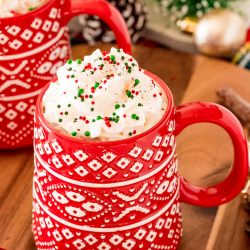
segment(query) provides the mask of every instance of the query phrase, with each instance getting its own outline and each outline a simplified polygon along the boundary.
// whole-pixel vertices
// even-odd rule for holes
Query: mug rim
[[[35,15],[39,14],[39,13],[44,11],[48,8],[52,6],[50,5],[53,5],[55,1],[58,1],[56,0],[48,0],[48,1],[36,9],[32,11],[28,12],[24,14],[16,15],[18,16],[6,17],[0,17],[0,22],[2,22],[6,20],[7,21],[12,21],[16,19],[19,19],[20,20],[30,16],[31,15]]]
[[[174,105],[173,96],[169,88],[165,82],[160,78],[151,72],[144,69],[144,73],[155,81],[161,87],[164,92],[167,99],[167,108],[163,116],[154,126],[140,134],[130,137],[123,139],[108,141],[85,141],[83,138],[73,137],[65,133],[60,132],[47,121],[44,117],[42,110],[42,100],[45,93],[51,83],[50,82],[44,86],[37,99],[36,106],[35,116],[41,123],[44,128],[50,133],[54,133],[56,136],[61,138],[66,141],[75,143],[79,143],[83,145],[103,146],[110,145],[117,145],[124,144],[137,141],[139,139],[145,137],[150,134],[158,128],[167,123],[171,115]]]

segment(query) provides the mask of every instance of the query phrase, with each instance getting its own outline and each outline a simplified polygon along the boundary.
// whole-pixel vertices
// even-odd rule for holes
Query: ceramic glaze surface
[[[72,16],[84,13],[95,14],[99,16],[113,29],[116,36],[118,45],[129,53],[130,51],[130,41],[127,29],[121,16],[116,9],[104,0],[83,1],[75,1],[71,4],[71,0],[52,0],[40,8],[27,14],[15,17],[0,19],[0,120],[0,148],[14,148],[32,145],[33,119],[36,99],[41,90],[44,85],[52,80],[58,68],[63,65],[70,55],[70,50],[68,30],[66,27],[67,22]]]
[[[227,202],[237,195],[243,187],[247,177],[248,167],[246,144],[245,138],[240,124],[232,114],[219,105],[208,103],[192,103],[175,108],[171,94],[165,83],[151,73],[147,72],[163,89],[168,99],[168,110],[159,123],[149,130],[139,135],[124,140],[100,142],[89,142],[62,134],[46,122],[42,114],[42,99],[47,87],[42,92],[38,99],[35,120],[34,139],[35,165],[33,183],[33,233],[38,250],[67,249],[96,249],[100,250],[117,249],[176,249],[182,234],[182,220],[180,208],[181,201],[196,205],[211,207]],[[226,179],[220,183],[211,187],[200,188],[190,184],[178,174],[178,161],[176,153],[176,137],[186,126],[200,122],[211,122],[223,127],[231,137],[235,152],[235,160],[231,171]]]
[[[118,146],[102,147],[81,146],[79,143],[65,144],[62,139],[48,133],[37,118],[35,129],[35,162],[34,185],[34,207],[33,230],[38,248],[50,247],[56,249],[138,249],[142,248],[151,249],[175,249],[181,236],[181,224],[179,194],[180,181],[177,172],[177,161],[175,155],[175,138],[173,134],[174,121],[170,120],[158,133],[151,135],[146,144],[144,139]]]

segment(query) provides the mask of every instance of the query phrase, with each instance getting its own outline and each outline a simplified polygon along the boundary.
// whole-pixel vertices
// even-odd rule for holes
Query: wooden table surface
[[[250,73],[227,63],[198,56],[191,55],[160,48],[136,46],[133,50],[134,55],[142,67],[151,71],[163,79],[172,90],[176,104],[193,101],[216,101],[215,91],[219,86],[230,85],[241,94],[250,100]],[[33,250],[35,247],[31,231],[32,183],[33,161],[33,152],[31,148],[12,151],[0,151],[0,248],[11,250]],[[217,208],[208,209],[182,204],[184,234],[180,246],[180,250],[208,250],[212,249],[225,250],[243,250],[250,249],[250,239],[244,232],[244,221],[246,214],[241,206],[238,197],[230,203],[224,206],[217,224],[213,227],[215,217],[217,212]],[[210,125],[202,124],[192,126],[184,131],[179,137],[177,142],[181,173],[189,180],[198,185],[211,185],[223,179],[228,171],[232,157],[232,147],[228,136],[220,128]],[[77,46],[73,48],[73,58],[78,58],[94,50],[86,46]],[[102,49],[107,49],[107,46],[101,46]],[[212,229],[213,235],[210,235]]]

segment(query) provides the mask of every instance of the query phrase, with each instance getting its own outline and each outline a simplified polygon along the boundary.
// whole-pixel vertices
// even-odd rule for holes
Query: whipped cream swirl
[[[43,4],[49,0],[0,0],[0,18],[4,18],[11,17],[18,15],[24,14],[35,9]]]
[[[44,118],[61,131],[86,140],[92,140],[107,141],[123,139],[139,134],[147,130],[153,126],[161,119],[165,112],[167,104],[166,99],[162,90],[155,82],[140,69],[136,60],[131,56],[123,52],[123,50],[112,48],[110,52],[103,52],[96,50],[91,56],[85,56],[83,61],[79,59],[75,61],[69,60],[65,65],[58,69],[57,74],[58,79],[51,83],[48,88],[43,97]]]

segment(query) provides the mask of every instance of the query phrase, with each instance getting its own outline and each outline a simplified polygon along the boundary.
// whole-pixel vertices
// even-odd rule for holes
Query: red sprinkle
[[[85,95],[86,100],[88,97],[88,95]]]
[[[137,95],[140,93],[137,91],[134,93]]]
[[[78,83],[78,80],[75,80],[75,83]]]
[[[86,120],[85,123],[88,124],[89,124],[89,120]]]
[[[65,77],[70,78],[70,76],[68,75]]]
[[[95,88],[93,87],[91,87],[91,93],[94,93],[95,92]]]
[[[157,95],[155,94],[153,94],[153,97],[157,97]]]
[[[134,129],[133,134],[136,134],[136,130],[135,131]]]
[[[90,69],[92,69],[92,66],[89,62],[84,68],[85,70]]]
[[[123,117],[126,118],[126,114],[124,114]]]
[[[135,90],[130,91],[133,93],[131,94],[135,94]]]
[[[102,53],[105,57],[109,52],[108,51],[103,51]]]
[[[96,103],[93,101],[90,103],[93,105]]]

